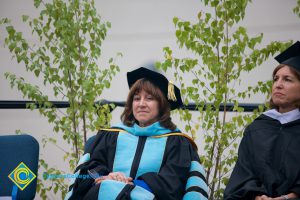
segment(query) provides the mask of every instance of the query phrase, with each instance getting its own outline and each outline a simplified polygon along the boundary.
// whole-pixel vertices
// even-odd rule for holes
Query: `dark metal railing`
[[[0,109],[26,109],[27,107],[26,105],[29,103],[34,103],[38,106],[40,105],[39,104],[32,101],[0,101]],[[244,109],[244,112],[251,112],[256,109],[263,104],[247,103],[240,103],[239,106],[240,107]],[[98,105],[113,104],[116,106],[123,107],[125,106],[125,101],[115,101],[101,100],[94,103]],[[50,101],[54,107],[59,108],[66,108],[70,106],[69,102],[65,101]],[[226,111],[233,111],[234,105],[233,103],[227,103],[225,107],[222,103],[219,109],[220,111],[224,111],[226,108]],[[194,110],[198,110],[197,106],[195,103],[191,103],[184,107],[185,109],[196,111]],[[204,110],[205,109],[208,104],[204,106]]]

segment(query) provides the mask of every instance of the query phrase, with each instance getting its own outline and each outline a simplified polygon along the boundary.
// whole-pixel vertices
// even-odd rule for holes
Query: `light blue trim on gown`
[[[130,172],[133,161],[136,151],[139,138],[133,135],[127,133],[121,132],[120,131],[117,141],[116,150],[113,167],[113,172],[114,172],[118,171],[123,173],[128,177],[130,176]]]
[[[153,124],[146,127],[140,127],[139,125],[135,124],[131,127],[129,127],[123,124],[119,124],[112,127],[120,128],[126,130],[127,132],[136,136],[156,136],[166,134],[172,132],[176,132],[180,130],[176,128],[174,131],[167,129],[161,126],[159,122],[157,122],[153,123]]]
[[[145,144],[143,153],[140,162],[136,177],[138,177],[148,172],[159,172],[162,163],[166,145],[167,137],[157,138],[152,138],[148,137]]]
[[[186,193],[184,196],[183,200],[207,200],[207,198],[200,193],[198,192],[191,191],[191,192]]]
[[[126,185],[125,183],[112,180],[106,180],[101,183],[101,184],[98,195],[98,200],[114,200],[118,197],[119,193],[123,190]],[[154,199],[154,195],[150,192],[146,190],[141,187],[137,186],[136,185],[132,191],[131,190],[130,196],[131,200],[152,200]]]
[[[208,192],[208,188],[206,184],[201,178],[194,176],[193,176],[189,178],[186,184],[186,190],[191,187],[196,186],[200,187],[201,188],[205,191]]]
[[[115,200],[121,191],[122,191],[126,184],[122,182],[111,180],[105,180],[103,181],[102,181],[99,189],[98,198],[100,200]]]
[[[131,200],[153,200],[155,196],[150,192],[141,187],[137,186],[135,186],[135,187],[131,192],[130,196]]]

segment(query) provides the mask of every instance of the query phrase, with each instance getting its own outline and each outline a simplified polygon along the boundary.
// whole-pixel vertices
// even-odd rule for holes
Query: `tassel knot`
[[[169,81],[168,86],[168,100],[177,101],[174,88],[174,85],[172,81]]]

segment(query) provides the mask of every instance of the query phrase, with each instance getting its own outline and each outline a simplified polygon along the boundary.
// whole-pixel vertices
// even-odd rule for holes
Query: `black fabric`
[[[186,193],[194,191],[197,192],[201,193],[204,197],[208,198],[208,193],[204,190],[201,188],[197,186],[193,186],[189,188],[186,191]],[[192,171],[189,173],[189,177],[188,178],[195,176],[201,178],[206,184],[206,179],[200,172],[196,171]]]
[[[92,187],[90,188],[92,189],[88,190],[88,191],[84,197],[83,196],[83,200],[85,200],[98,199],[98,193],[100,186],[101,185],[96,185]]]
[[[298,41],[274,58],[281,64],[284,64],[294,68],[299,72],[300,72],[300,42]]]
[[[300,196],[300,158],[299,154],[300,150],[300,119],[283,125],[278,121],[264,115],[260,115],[252,124],[247,127],[239,148],[238,159],[227,186],[224,195],[224,200],[254,199],[255,196],[264,194],[271,197],[277,197],[286,194],[290,192],[294,192]]]
[[[194,176],[196,176],[200,178],[204,181],[206,182],[206,178],[199,172],[197,171],[193,171],[189,173],[189,177]]]
[[[159,173],[146,173],[138,178],[145,181],[150,187],[158,200],[175,200],[182,199],[187,179],[189,175],[189,171],[190,165],[193,160],[199,162],[199,158],[197,152],[195,151],[187,138],[180,136],[169,136],[167,142],[166,149],[163,161],[162,166]]]
[[[205,192],[202,188],[195,186],[191,186],[193,187],[188,188],[186,192],[186,193],[191,192],[196,192],[201,193],[204,197],[208,198],[208,195],[206,191]]]
[[[144,180],[149,186],[158,200],[181,200],[185,192],[185,187],[189,172],[191,161],[200,161],[197,153],[187,138],[180,136],[168,136],[166,146],[161,167],[158,173],[146,173],[136,179]],[[98,165],[97,170],[100,174],[105,175],[112,171],[113,164],[118,133],[103,131],[97,135],[94,147],[91,148],[91,160],[84,164],[76,170],[81,170],[84,175],[88,169],[94,168]],[[82,180],[76,179],[74,186],[69,189],[73,189],[73,194],[70,199],[81,199],[89,197],[89,199],[97,199],[99,188],[99,186],[93,186],[91,179],[87,180]]]
[[[139,137],[139,139],[137,147],[137,151],[134,158],[132,165],[132,167],[130,173],[130,177],[132,177],[134,179],[136,176],[138,169],[142,154],[145,144],[147,137]]]
[[[182,107],[183,105],[181,97],[180,90],[177,86],[174,85],[174,93],[176,97],[177,100],[175,101],[168,99],[168,88],[169,82],[167,78],[163,75],[157,72],[148,69],[143,67],[141,67],[137,69],[127,73],[127,79],[129,87],[129,88],[138,80],[144,78],[148,80],[158,87],[162,92],[163,93],[170,104],[171,110]]]
[[[81,170],[79,174],[87,175],[87,169],[94,169],[101,175],[107,175],[112,171],[115,152],[118,133],[103,131],[105,132],[98,133],[96,138],[94,142],[89,150],[91,155],[91,160],[77,167],[76,171]],[[99,188],[99,186],[93,186],[94,179],[79,179],[78,177],[73,185],[74,186],[69,189],[73,189],[73,193],[70,199],[83,199],[87,193],[94,193],[91,191],[95,191],[95,187]],[[87,195],[92,197],[92,194]]]
[[[132,185],[127,184],[119,194],[116,199],[117,200],[128,200],[132,199],[130,197],[130,193],[134,188],[134,186]]]

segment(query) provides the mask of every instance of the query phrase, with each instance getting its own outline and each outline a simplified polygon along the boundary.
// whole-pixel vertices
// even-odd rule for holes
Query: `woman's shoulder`
[[[267,129],[271,127],[276,127],[280,126],[279,120],[278,122],[277,120],[270,118],[272,117],[267,116],[263,114],[260,115],[260,116],[256,118],[253,122],[248,125],[247,128],[249,130],[263,129],[267,128]]]
[[[112,127],[108,128],[100,128],[98,133],[115,133],[119,132],[124,131],[124,129],[117,127]]]
[[[123,131],[125,130],[118,128],[112,127],[110,128],[102,128],[98,129],[98,132],[95,137],[98,138],[103,138],[112,137],[114,138],[118,136],[118,132],[119,133]]]
[[[186,144],[187,145],[191,145],[194,147],[192,148],[198,149],[196,144],[193,138],[187,134],[177,130],[176,131],[165,134],[158,136],[154,136],[157,137],[168,137],[168,141],[170,144],[177,145],[177,144],[182,145]]]

